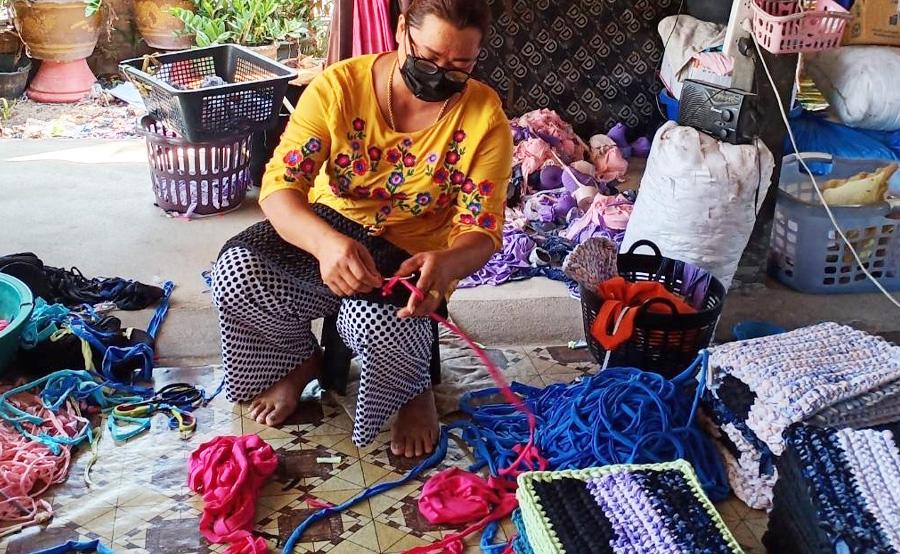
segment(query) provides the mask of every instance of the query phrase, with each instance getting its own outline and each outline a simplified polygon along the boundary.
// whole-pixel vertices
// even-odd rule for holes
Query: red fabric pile
[[[274,450],[257,435],[238,436],[220,436],[202,445],[190,455],[188,484],[191,490],[202,495],[205,505],[200,521],[200,529],[203,536],[212,543],[229,543],[226,554],[262,554],[268,551],[266,541],[252,533],[257,495],[265,482],[277,468],[278,463]]]

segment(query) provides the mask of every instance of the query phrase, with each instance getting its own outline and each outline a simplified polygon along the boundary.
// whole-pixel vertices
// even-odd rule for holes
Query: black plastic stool
[[[325,317],[323,327],[321,345],[323,349],[323,365],[322,376],[319,381],[322,388],[342,395],[346,395],[351,362],[354,356],[353,352],[344,342],[337,329],[337,315]],[[432,320],[433,339],[430,366],[431,385],[441,384],[441,368],[439,326],[436,321]],[[444,317],[447,317],[447,308],[445,303],[437,312]]]

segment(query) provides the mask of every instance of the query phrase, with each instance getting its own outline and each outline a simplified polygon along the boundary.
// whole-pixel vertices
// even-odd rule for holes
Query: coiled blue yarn
[[[536,443],[553,470],[578,469],[614,464],[653,463],[684,458],[693,465],[703,488],[714,502],[727,498],[729,490],[721,461],[710,440],[693,424],[706,376],[708,355],[704,351],[686,371],[670,381],[660,375],[633,368],[611,368],[572,385],[552,385],[542,389],[514,383],[512,389],[522,396],[537,418]],[[470,416],[481,437],[481,448],[475,448],[476,460],[491,470],[507,465],[517,456],[512,447],[527,442],[529,434],[526,418],[512,406],[506,403],[476,405],[475,401],[497,396],[497,388],[466,394],[461,401],[461,410]],[[699,369],[701,384],[697,387],[693,377]],[[696,385],[693,398],[683,390]]]

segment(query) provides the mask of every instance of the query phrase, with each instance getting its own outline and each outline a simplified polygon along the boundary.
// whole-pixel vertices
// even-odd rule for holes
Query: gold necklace
[[[393,85],[393,80],[394,74],[399,64],[399,55],[392,66],[389,77],[388,88],[388,108],[389,122],[392,130],[397,131],[393,111],[393,97],[392,93]],[[443,104],[434,122],[435,125],[443,116],[452,98],[452,96],[443,103]]]

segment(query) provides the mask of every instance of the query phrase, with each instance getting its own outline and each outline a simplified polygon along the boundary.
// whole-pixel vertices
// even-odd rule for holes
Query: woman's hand
[[[362,293],[368,293],[377,288],[382,286],[383,280],[377,269],[374,261],[367,249],[358,242],[343,235],[337,235],[332,238],[328,239],[317,248],[317,256],[320,266],[320,271],[323,281],[333,293],[341,297],[346,297]]]
[[[396,276],[407,277],[418,272],[420,277],[416,285],[426,296],[421,300],[412,295],[406,307],[399,310],[397,314],[399,318],[419,317],[427,315],[437,310],[443,301],[455,274],[450,261],[451,257],[446,251],[442,252],[431,251],[415,255],[402,264],[397,272]]]

